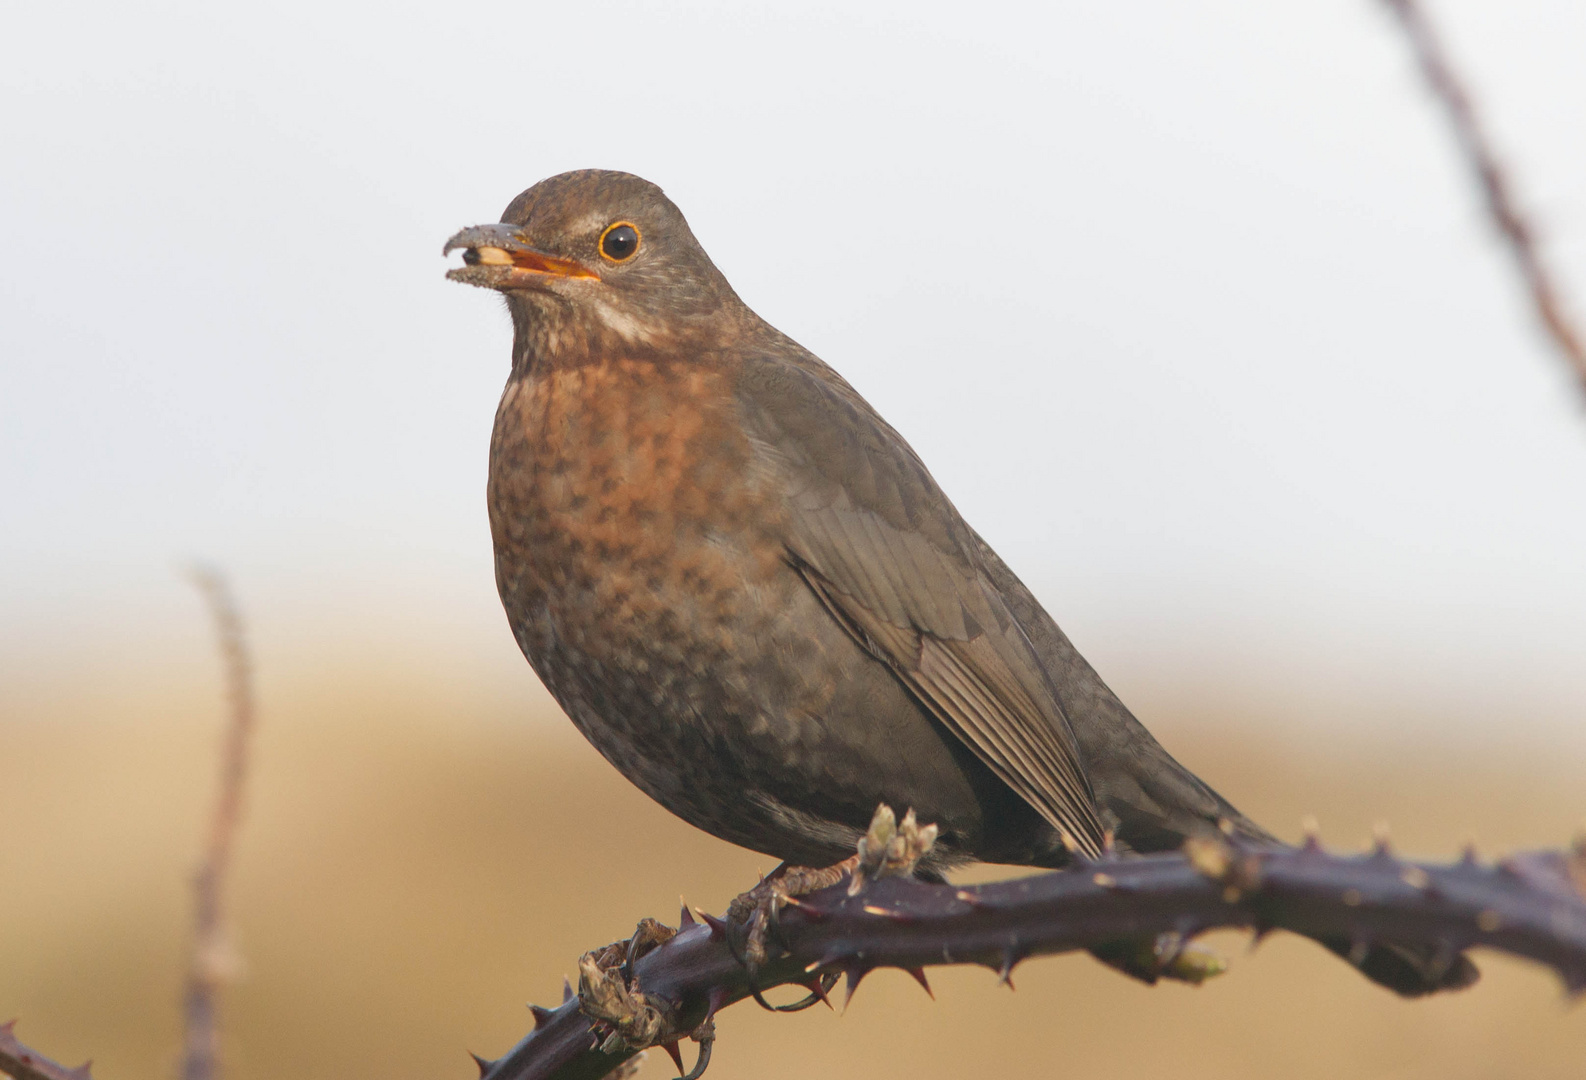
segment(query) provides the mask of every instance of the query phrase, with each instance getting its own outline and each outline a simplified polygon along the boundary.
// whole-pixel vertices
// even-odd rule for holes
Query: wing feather
[[[1043,708],[999,657],[987,630],[968,640],[943,639],[920,629],[897,625],[837,587],[813,567],[796,558],[795,564],[826,607],[872,655],[887,663],[934,715],[978,754],[997,775],[1053,825],[1073,846],[1091,856],[1100,852],[1102,832],[1089,790],[1066,727],[1057,728],[1049,718],[1057,706],[1049,699]]]
[[[1028,637],[983,567],[977,539],[905,441],[835,374],[803,352],[748,365],[738,397],[762,468],[788,491],[786,553],[825,607],[873,655],[888,664],[921,703],[1077,849],[1095,855],[1102,846],[1102,829],[1072,730]]]

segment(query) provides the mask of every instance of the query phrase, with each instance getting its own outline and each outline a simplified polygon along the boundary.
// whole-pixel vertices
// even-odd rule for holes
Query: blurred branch
[[[752,975],[741,962],[741,927],[711,918],[697,924],[687,910],[676,933],[647,919],[633,940],[587,954],[581,963],[580,992],[553,1011],[531,1005],[537,1026],[498,1062],[480,1060],[481,1080],[586,1080],[607,1075],[644,1046],[661,1045],[678,1060],[677,1040],[692,1032],[707,1060],[712,1018],[721,1008],[775,986],[797,983],[823,998],[834,977],[844,976],[850,997],[865,973],[882,966],[906,969],[924,985],[923,967],[939,964],[977,964],[1008,976],[1025,958],[1167,935],[1180,942],[1214,927],[1249,928],[1259,936],[1275,929],[1354,941],[1362,948],[1378,940],[1433,947],[1450,961],[1467,947],[1482,945],[1539,961],[1557,971],[1571,995],[1586,991],[1586,838],[1571,850],[1525,853],[1485,866],[1469,855],[1451,866],[1400,861],[1382,844],[1365,856],[1328,855],[1313,841],[1298,849],[1256,847],[1239,840],[1193,840],[1179,853],[1106,860],[1029,878],[965,888],[900,878],[879,879],[851,898],[843,884],[800,898],[777,919],[772,957]]]
[[[1562,295],[1539,250],[1536,229],[1516,205],[1511,179],[1501,166],[1462,79],[1457,74],[1418,0],[1381,0],[1393,11],[1411,44],[1428,85],[1447,110],[1461,149],[1484,194],[1488,213],[1514,257],[1538,315],[1548,335],[1586,390],[1586,339],[1563,307]]]
[[[0,1024],[0,1072],[18,1080],[90,1080],[90,1063],[85,1063],[75,1069],[70,1069],[31,1049],[17,1039],[14,1034],[15,1021]]]
[[[219,1033],[217,1000],[219,988],[234,975],[238,962],[225,927],[223,893],[241,811],[250,737],[255,721],[250,662],[239,612],[224,577],[213,569],[195,568],[191,576],[210,607],[225,668],[229,710],[217,796],[202,862],[194,881],[195,897],[194,934],[184,999],[185,1026],[182,1080],[214,1080],[219,1071]]]
[[[193,944],[184,999],[185,1025],[182,1080],[215,1080],[219,1070],[218,989],[233,976],[238,963],[224,926],[223,888],[232,857],[248,766],[248,748],[255,721],[249,656],[238,609],[223,576],[211,569],[195,568],[190,573],[211,611],[225,668],[229,709],[217,799],[211,819],[203,860],[194,881],[196,903]],[[28,1048],[14,1037],[14,1021],[0,1025],[0,1072],[18,1080],[91,1080],[88,1063],[71,1070]]]

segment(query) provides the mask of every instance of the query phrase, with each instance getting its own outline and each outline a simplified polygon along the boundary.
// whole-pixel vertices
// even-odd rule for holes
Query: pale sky
[[[746,302],[843,372],[913,443],[966,515],[1026,577],[1085,652],[1134,701],[1198,692],[1279,700],[1277,723],[1372,723],[1404,703],[1497,736],[1586,721],[1586,399],[1542,339],[1399,34],[1377,3],[896,4],[518,3],[503,4],[190,3],[12,5],[0,52],[0,685],[68,653],[82,676],[156,655],[168,631],[205,649],[201,612],[171,568],[197,556],[227,567],[252,615],[264,660],[348,630],[486,677],[531,682],[495,601],[482,493],[488,432],[507,363],[509,327],[497,297],[444,281],[443,241],[548,174],[589,166],[629,169],[663,185]],[[1586,6],[1574,0],[1432,2],[1584,318],[1586,314]]]

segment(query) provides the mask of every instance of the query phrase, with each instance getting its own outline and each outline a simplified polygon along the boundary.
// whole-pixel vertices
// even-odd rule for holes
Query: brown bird
[[[749,310],[705,253],[678,209],[657,186],[627,173],[590,170],[555,175],[516,197],[499,223],[462,230],[445,245],[465,252],[451,279],[501,291],[515,325],[512,368],[495,420],[487,491],[499,592],[520,648],[578,729],[620,771],[660,804],[702,830],[793,864],[821,866],[850,855],[879,802],[909,808],[941,830],[922,875],[972,860],[1061,868],[1075,851],[1097,855],[1110,832],[1125,851],[1164,851],[1222,824],[1260,842],[1278,842],[1171,757],[1098,677],[1027,588],[959,514],[906,441],[830,367]],[[1477,976],[1470,961],[1384,943],[1352,956],[1366,975],[1407,996],[1466,985]],[[1323,942],[1349,956],[1348,941]]]

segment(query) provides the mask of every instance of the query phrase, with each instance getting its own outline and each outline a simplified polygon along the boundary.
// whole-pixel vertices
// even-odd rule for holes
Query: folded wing
[[[759,460],[788,484],[787,556],[828,610],[872,656],[887,664],[928,710],[1078,850],[1094,856],[1103,844],[1102,830],[1072,731],[1026,635],[980,566],[974,536],[911,449],[847,384],[807,354],[792,362],[779,358],[749,366],[738,395]]]

